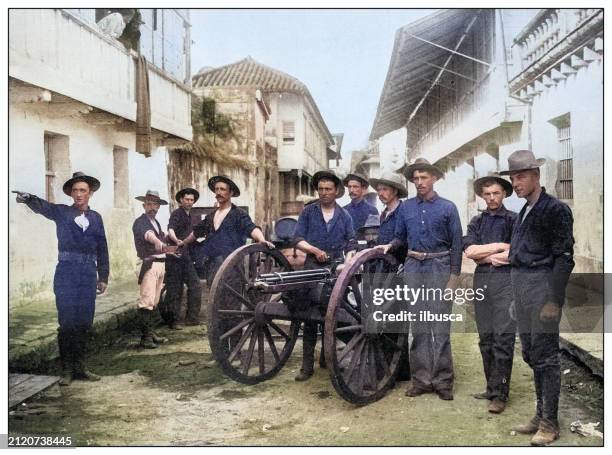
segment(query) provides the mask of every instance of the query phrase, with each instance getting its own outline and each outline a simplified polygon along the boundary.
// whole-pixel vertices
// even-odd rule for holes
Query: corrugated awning
[[[370,140],[375,140],[388,133],[405,126],[410,115],[435,81],[436,77],[443,67],[446,60],[459,40],[470,20],[477,14],[479,10],[461,9],[452,9],[437,12],[397,30],[392,54],[385,83],[381,94],[375,119],[370,136]]]

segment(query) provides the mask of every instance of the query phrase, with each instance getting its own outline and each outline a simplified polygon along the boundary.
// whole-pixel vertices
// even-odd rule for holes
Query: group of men
[[[342,180],[330,171],[318,171],[312,178],[319,199],[305,207],[297,221],[293,244],[306,253],[304,268],[318,268],[333,261],[351,261],[356,249],[358,235],[378,217],[377,247],[404,260],[404,281],[408,286],[445,289],[457,286],[463,253],[477,264],[473,286],[485,289],[485,299],[474,304],[487,389],[474,397],[491,400],[487,409],[494,414],[504,411],[508,398],[516,328],[519,332],[523,357],[533,370],[537,402],[535,417],[515,431],[532,435],[531,444],[547,445],[559,437],[558,406],[560,389],[559,322],[568,278],[573,268],[573,221],[570,209],[539,186],[541,159],[537,160],[531,151],[519,150],[510,155],[508,171],[475,180],[474,192],[484,199],[488,208],[470,222],[464,237],[456,205],[434,192],[434,183],[444,176],[443,171],[421,158],[405,168],[405,177],[414,184],[417,196],[401,201],[409,194],[400,174],[389,172],[374,180],[354,172]],[[190,211],[200,194],[193,188],[184,188],[175,195],[180,207],[172,212],[166,235],[155,217],[161,205],[168,204],[153,190],[138,198],[146,212],[134,222],[133,231],[138,256],[142,260],[138,309],[142,328],[141,346],[152,349],[166,340],[153,333],[151,322],[166,276],[168,325],[175,329],[183,284],[188,286],[187,323],[197,324],[201,298],[200,282],[187,246],[204,237],[205,275],[210,281],[226,256],[244,244],[247,237],[274,248],[245,212],[230,201],[241,193],[236,184],[225,176],[214,176],[207,182],[217,201],[214,211],[192,229]],[[56,222],[59,254],[54,283],[59,324],[58,339],[63,370],[62,383],[66,385],[73,379],[99,380],[98,376],[86,370],[83,362],[87,333],[92,327],[96,292],[104,293],[109,274],[108,250],[101,216],[88,207],[89,197],[101,186],[98,180],[77,171],[64,186],[64,192],[73,198],[74,205],[52,204],[31,194],[18,192],[17,201],[25,203],[34,211]],[[449,319],[411,322],[412,341],[409,350],[411,383],[405,394],[412,397],[435,392],[443,400],[453,400],[454,376]],[[313,375],[318,324],[305,322],[303,332],[303,363],[296,380],[306,380]],[[431,300],[415,302],[415,308],[440,315],[452,312],[452,302]],[[513,193],[527,200],[519,215],[506,209],[502,200]],[[385,207],[381,215],[364,197],[371,183]],[[347,186],[352,202],[342,208],[336,202]],[[510,183],[499,175],[510,175]]]
[[[167,234],[163,230],[155,217],[161,205],[167,205],[167,201],[161,199],[158,192],[151,190],[135,199],[143,202],[144,213],[134,222],[133,231],[137,253],[142,262],[139,278],[140,292],[138,307],[142,331],[141,346],[150,349],[168,340],[153,332],[154,312],[159,304],[162,289],[165,282],[166,292],[162,316],[170,329],[181,330],[178,321],[184,284],[188,289],[185,325],[198,325],[202,290],[198,273],[189,248],[197,239],[204,239],[197,249],[203,252],[202,259],[203,274],[210,285],[217,270],[227,256],[245,243],[247,237],[271,247],[275,246],[266,240],[260,228],[256,226],[246,212],[232,203],[231,198],[241,195],[238,186],[226,176],[215,176],[209,179],[208,187],[215,195],[215,209],[194,226],[190,212],[200,193],[194,188],[182,188],[174,197],[180,206],[170,214]]]

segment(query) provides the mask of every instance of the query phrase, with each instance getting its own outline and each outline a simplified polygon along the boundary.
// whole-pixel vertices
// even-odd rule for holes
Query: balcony
[[[515,65],[516,74],[510,74],[511,79],[519,73],[539,65],[540,61],[551,54],[562,54],[568,50],[559,44],[582,33],[592,27],[597,27],[597,23],[603,20],[603,9],[586,9],[545,9],[538,13],[516,37],[513,44],[514,59],[519,61],[519,65]]]
[[[101,33],[96,26],[64,10],[56,9],[14,9],[9,12],[9,76],[29,84],[49,90],[100,110],[131,121],[136,121],[136,53],[128,51],[117,41]],[[152,128],[183,140],[192,140],[190,109],[191,89],[162,70],[149,63],[149,79]]]
[[[509,105],[502,77],[501,71],[494,71],[489,73],[470,90],[466,93],[441,116],[440,120],[426,129],[421,126],[425,120],[425,114],[415,117],[415,125],[408,128],[408,159],[412,160],[418,157],[425,157],[432,163],[439,160],[468,143],[490,131],[507,123],[522,121],[523,108]]]

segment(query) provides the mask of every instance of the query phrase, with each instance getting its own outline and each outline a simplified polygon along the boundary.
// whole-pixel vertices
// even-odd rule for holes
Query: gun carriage
[[[394,384],[400,367],[400,358],[407,343],[407,334],[366,331],[365,319],[369,304],[363,296],[368,295],[369,287],[391,287],[398,272],[398,263],[393,256],[371,248],[358,252],[350,264],[343,268],[333,263],[311,270],[296,270],[279,248],[270,249],[260,244],[251,244],[240,248],[226,258],[212,282],[209,302],[208,335],[213,355],[224,372],[234,380],[247,384],[255,384],[274,377],[287,362],[297,341],[301,323],[305,321],[324,323],[324,354],[333,386],[342,398],[357,405],[362,405],[381,399]]]

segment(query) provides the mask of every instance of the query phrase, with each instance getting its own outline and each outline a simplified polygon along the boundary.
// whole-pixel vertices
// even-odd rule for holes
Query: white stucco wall
[[[567,201],[573,211],[574,221],[575,252],[589,261],[594,261],[592,265],[602,269],[588,271],[602,271],[603,251],[603,61],[601,60],[586,67],[578,68],[577,72],[555,86],[547,88],[533,100],[533,150],[536,155],[548,159],[545,167],[546,177],[542,180],[548,192],[556,195],[557,167],[560,158],[556,127],[548,121],[569,112],[571,119],[571,140],[573,148],[573,200]],[[589,265],[580,263],[580,267],[589,267]]]
[[[381,172],[390,171],[394,171],[400,168],[405,161],[407,132],[406,128],[400,128],[381,137],[378,141]]]
[[[133,198],[149,189],[158,189],[162,198],[167,199],[166,148],[157,148],[148,159],[134,151],[135,137],[134,132],[117,132],[111,127],[97,127],[87,123],[79,117],[61,116],[49,105],[46,110],[21,104],[9,106],[9,188],[22,190],[44,197],[45,185],[44,136],[46,131],[69,136],[70,174],[78,170],[93,175],[101,181],[101,187],[91,199],[91,207],[100,213],[104,219],[110,251],[111,267],[111,279],[116,280],[130,277],[136,262],[136,257],[131,230],[133,219],[142,213],[142,205]],[[10,287],[11,293],[16,296],[39,291],[49,293],[57,257],[57,243],[54,223],[34,213],[24,205],[17,204],[12,197],[9,203],[9,247]],[[113,145],[128,148],[129,188],[131,207],[122,209],[114,209]],[[61,178],[56,193],[58,203],[71,204],[72,200],[60,191],[65,178]],[[161,207],[158,219],[165,230],[168,220],[168,207]]]
[[[302,169],[305,162],[304,158],[305,133],[304,128],[303,115],[304,109],[301,101],[297,95],[284,93],[280,94],[275,94],[276,104],[276,111],[272,106],[272,113],[270,123],[274,123],[278,140],[278,164],[279,170]],[[293,121],[295,125],[295,142],[292,144],[283,143],[283,121]]]

